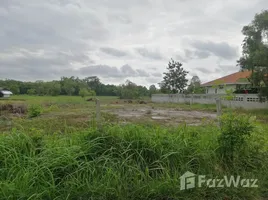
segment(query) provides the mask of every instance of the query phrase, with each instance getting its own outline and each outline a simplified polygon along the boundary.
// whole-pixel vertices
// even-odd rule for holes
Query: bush
[[[80,96],[83,98],[87,96],[96,96],[96,94],[94,90],[89,90],[85,88],[81,89],[80,88],[79,95]]]
[[[219,145],[219,154],[222,159],[223,159],[224,163],[228,165],[229,167],[233,165],[234,160],[234,156],[244,147],[247,145],[246,140],[246,138],[250,136],[253,131],[254,127],[254,125],[252,122],[252,118],[248,116],[242,115],[238,115],[231,113],[222,116],[220,120],[221,124],[221,133],[218,139]]]
[[[36,117],[40,116],[42,112],[42,108],[41,105],[31,105],[28,110],[28,114],[30,118]]]

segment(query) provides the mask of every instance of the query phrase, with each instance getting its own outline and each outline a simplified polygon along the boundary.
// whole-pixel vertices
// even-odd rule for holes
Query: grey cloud
[[[234,64],[235,65],[222,64],[218,64],[218,66],[215,70],[216,73],[233,73],[239,71],[239,67]]]
[[[139,69],[134,70],[131,66],[127,65],[124,65],[120,68],[118,70],[118,68],[106,65],[91,65],[93,66],[84,67],[80,69],[80,73],[84,75],[87,74],[100,76],[105,78],[115,77],[119,78],[136,77],[145,77],[149,76],[149,74],[143,70]]]
[[[1,68],[0,79],[12,79],[21,80],[25,81],[25,80],[29,81],[42,80],[54,80],[58,79],[62,76],[74,76],[78,73],[70,67],[58,68],[52,65],[50,66],[36,66],[22,65],[20,66],[13,66],[8,68],[6,67],[2,69]]]
[[[55,51],[47,52],[30,52],[26,50],[21,50],[16,52],[16,54],[12,54],[12,52],[7,52],[4,54],[0,54],[0,63],[1,69],[0,78],[10,78],[15,79],[13,78],[29,80],[42,79],[53,79],[53,78],[57,79],[62,76],[71,76],[76,74],[75,70],[73,70],[72,63],[78,62],[86,64],[90,64],[94,63],[87,55],[74,52],[53,52]]]
[[[99,0],[97,1],[93,1],[93,4],[97,6],[105,6],[111,9],[122,10],[126,10],[130,9],[134,7],[139,7],[150,6],[151,4],[149,0],[127,0],[129,1],[121,0],[108,1],[106,0]],[[89,4],[93,5],[92,4],[91,1]]]
[[[180,55],[176,55],[175,58],[177,60],[180,62],[184,63],[185,62],[186,64],[187,60],[184,56]]]
[[[156,73],[152,73],[153,76],[156,77],[162,77],[162,74],[157,72]]]
[[[108,17],[109,21],[122,23],[123,24],[128,24],[132,23],[132,20],[127,14],[123,13],[114,13],[112,14],[108,14]]]
[[[196,48],[199,51],[210,53],[214,54],[214,55],[228,60],[237,58],[238,56],[237,48],[232,46],[225,42],[217,43],[210,41],[194,41],[193,43],[192,41],[192,46]]]
[[[202,0],[202,8],[194,0],[171,0],[167,3],[161,0],[115,0],[111,1],[105,0],[22,0],[0,0],[0,66],[1,70],[0,78],[43,79],[58,78],[63,75],[84,75],[83,72],[94,73],[104,76],[110,75],[116,78],[106,79],[118,81],[125,77],[130,76],[138,78],[145,77],[151,80],[160,76],[155,76],[165,60],[165,55],[172,56],[177,60],[184,63],[188,61],[187,67],[194,69],[196,63],[200,66],[210,66],[212,71],[219,70],[222,75],[227,68],[221,68],[212,56],[217,56],[216,60],[225,61],[230,60],[230,65],[237,56],[237,49],[230,44],[241,45],[243,37],[240,32],[243,25],[247,25],[253,18],[255,13],[268,6],[268,0],[258,0],[254,1],[246,0],[226,1],[218,0],[212,1]],[[135,69],[129,66],[113,67],[122,62],[139,66],[141,69]],[[134,49],[135,53],[131,54],[121,50],[126,48]],[[174,54],[173,49],[178,49],[182,52]],[[102,61],[110,65],[101,65]],[[90,66],[79,70],[81,66]],[[158,49],[150,49],[150,47],[158,47]],[[98,54],[99,50],[105,53]],[[155,68],[145,68],[152,66]],[[148,72],[142,69],[148,69]]]
[[[18,66],[21,67],[27,66],[35,68],[54,66],[58,67],[62,66],[64,67],[69,65],[73,62],[78,62],[86,64],[94,63],[93,62],[87,55],[81,53],[65,52],[53,52],[55,51],[47,52],[30,52],[25,50],[21,50],[16,52],[16,54],[8,53],[4,54],[0,54],[0,65],[10,67]]]
[[[197,58],[203,59],[207,58],[212,54],[210,52],[204,51],[195,51],[194,54]]]
[[[149,72],[148,74],[145,70],[139,69],[136,70],[140,77],[148,77],[149,76]]]
[[[187,60],[192,59],[193,59],[194,54],[193,51],[189,50],[190,49],[185,49],[184,51],[185,57]]]
[[[155,60],[159,60],[163,59],[163,57],[160,53],[159,51],[153,50],[149,50],[146,48],[136,48],[136,50],[141,56]]]
[[[101,51],[107,54],[117,57],[122,57],[127,55],[127,53],[123,51],[113,48],[108,47],[104,47],[99,49],[101,50]]]
[[[118,68],[106,65],[94,65],[92,66],[84,67],[80,69],[80,73],[86,75],[87,77],[87,73],[89,75],[93,75],[107,77],[121,77],[122,75],[122,74]]]
[[[147,82],[151,84],[155,84],[157,86],[159,82],[160,84],[161,80],[162,79],[153,77],[149,77],[145,79],[147,80]]]
[[[211,71],[206,68],[202,67],[198,67],[194,69],[197,70],[203,73],[207,74],[212,73]]]
[[[60,52],[54,53],[54,51],[48,52],[30,52],[26,50],[19,50],[16,54],[12,55],[9,51],[4,54],[0,54],[0,66],[4,66],[3,69],[1,68],[0,78],[14,78],[27,80],[44,79],[57,79],[62,76],[75,76],[96,75],[102,77],[127,78],[125,77],[147,77],[151,75],[145,71],[141,69],[134,69],[128,65],[124,65],[120,68],[110,66],[106,65],[92,65],[94,62],[87,55],[74,52]],[[77,62],[85,64],[92,64],[87,67],[83,67],[79,69],[73,69],[73,63]]]
[[[198,75],[194,72],[189,72],[189,76],[193,76],[191,77],[196,76]]]
[[[72,7],[64,8],[62,3],[58,4],[54,1],[35,1],[29,0],[21,4],[12,0],[8,4],[7,14],[1,16],[0,21],[2,25],[0,33],[0,41],[4,41],[0,45],[0,49],[8,48],[12,46],[20,47],[34,48],[55,47],[59,49],[70,48],[76,48],[84,49],[86,45],[84,40],[92,41],[105,40],[109,38],[109,32],[98,16],[92,12],[81,12],[78,16],[79,9]],[[25,16],[29,16],[26,21]]]
[[[179,61],[187,63],[185,62],[187,62],[194,59],[204,59],[208,58],[211,54],[210,52],[205,51],[195,50],[185,49],[184,51],[184,55],[180,54],[181,55],[176,55],[176,57]]]
[[[127,65],[123,65],[121,68],[121,72],[126,75],[135,74],[137,73],[130,67],[132,66]]]

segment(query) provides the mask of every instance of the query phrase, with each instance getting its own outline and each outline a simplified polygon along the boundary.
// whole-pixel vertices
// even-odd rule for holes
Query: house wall
[[[9,98],[11,96],[8,94],[0,94],[0,98]]]
[[[201,94],[199,95],[195,94],[191,95],[175,94],[155,94],[151,97],[152,102],[159,103],[190,103],[211,104],[216,104],[216,99],[221,97],[222,101],[221,100],[223,106],[234,108],[253,109],[267,109],[268,107],[268,101],[262,102],[264,103],[259,102],[259,98],[257,95],[251,94],[242,94],[237,95],[231,100],[225,100],[225,95],[220,94],[214,95],[216,94]]]
[[[230,89],[235,90],[236,90],[236,85],[225,85],[224,88],[220,89],[218,86],[218,88],[209,87],[205,88],[207,89],[206,92],[208,94],[222,94],[226,94],[226,90],[232,90]],[[217,89],[217,93],[216,93],[216,89]]]
[[[9,98],[11,96],[9,94],[5,94],[4,93],[3,98]]]

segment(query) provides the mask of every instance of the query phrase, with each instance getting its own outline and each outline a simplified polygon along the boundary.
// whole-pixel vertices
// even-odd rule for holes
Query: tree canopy
[[[197,76],[193,76],[187,89],[187,93],[196,94],[201,94],[205,92],[205,89],[201,87],[201,82],[199,77]]]
[[[268,83],[268,10],[265,10],[260,13],[256,14],[252,22],[248,25],[243,27],[242,32],[245,36],[242,45],[243,50],[242,53],[242,57],[238,61],[238,65],[243,69],[251,70],[253,72],[250,80],[254,87],[260,88],[260,95],[268,97],[268,89],[267,91]]]
[[[186,78],[186,74],[187,76],[188,72],[184,70],[181,63],[173,60],[172,58],[169,62],[167,69],[167,72],[164,73],[164,80],[159,84],[162,92],[165,93],[171,92],[174,93],[183,92],[185,88],[187,85],[188,80]]]

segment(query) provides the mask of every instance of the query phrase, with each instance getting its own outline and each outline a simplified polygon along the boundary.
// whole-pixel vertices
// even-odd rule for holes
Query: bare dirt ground
[[[110,113],[112,113],[116,115],[121,119],[125,119],[128,121],[153,121],[159,123],[171,124],[173,125],[185,123],[189,125],[199,125],[205,122],[208,122],[215,121],[216,117],[216,113],[207,112],[203,111],[190,111],[168,108],[154,108],[147,106],[149,107],[137,107],[125,108],[127,107],[117,109],[107,110]]]
[[[211,110],[196,110],[192,107],[189,111],[188,107],[176,105],[176,107],[166,107],[167,105],[154,104],[150,102],[132,101],[115,100],[117,101],[111,101],[103,102],[100,109],[102,118],[103,121],[125,123],[131,123],[160,124],[166,126],[176,126],[181,124],[194,125],[192,126],[198,125],[214,123],[217,117],[215,112]],[[41,115],[33,119],[28,119],[27,109],[27,105],[20,102],[8,102],[5,104],[0,104],[0,117],[0,131],[10,127],[9,123],[15,121],[19,126],[22,122],[29,123],[32,121],[33,126],[38,128],[43,121],[49,121],[53,120],[58,123],[65,123],[67,126],[78,127],[86,126],[96,115],[96,107],[95,102],[88,102],[90,103],[81,102],[70,104],[71,103],[53,102],[55,103],[47,102],[43,102]],[[10,123],[15,125],[16,123]]]

